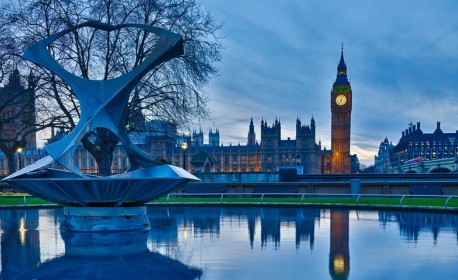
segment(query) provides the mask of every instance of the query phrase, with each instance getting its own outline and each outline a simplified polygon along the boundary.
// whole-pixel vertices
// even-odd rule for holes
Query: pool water
[[[152,229],[148,232],[105,234],[77,234],[61,233],[59,229],[62,213],[61,208],[37,209],[0,209],[1,229],[0,233],[1,265],[0,279],[213,279],[386,279],[455,279],[458,274],[458,216],[454,214],[404,211],[370,211],[284,207],[255,207],[245,206],[229,207],[207,206],[152,206],[147,208]]]

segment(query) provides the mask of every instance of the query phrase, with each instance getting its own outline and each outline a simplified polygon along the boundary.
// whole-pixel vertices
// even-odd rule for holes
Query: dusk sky
[[[458,0],[431,1],[427,0],[389,0],[383,1],[349,0],[332,1],[322,0],[289,0],[241,1],[202,0],[202,4],[225,26],[219,32],[224,37],[220,75],[212,80],[205,90],[210,99],[211,119],[200,124],[206,135],[211,127],[219,129],[222,143],[226,145],[246,144],[250,117],[254,121],[257,140],[260,141],[260,124],[262,117],[271,125],[277,117],[282,123],[282,139],[295,138],[295,121],[298,116],[304,124],[310,124],[311,116],[315,118],[317,129],[317,142],[321,141],[323,147],[330,149],[331,132],[330,93],[337,71],[342,41],[344,45],[344,55],[353,92],[353,101],[351,139],[351,154],[357,154],[362,164],[371,165],[381,142],[386,137],[394,144],[398,143],[402,131],[412,123],[420,122],[423,133],[433,133],[438,120],[444,133],[457,131],[458,105]]]

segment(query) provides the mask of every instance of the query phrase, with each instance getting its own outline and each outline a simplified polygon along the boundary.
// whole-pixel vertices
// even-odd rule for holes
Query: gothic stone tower
[[[220,138],[219,129],[217,128],[214,133],[213,131],[210,127],[209,134],[209,145],[216,147],[219,146],[220,140]]]
[[[17,69],[12,72],[6,85],[0,89],[0,103],[2,118],[2,126],[0,136],[7,145],[9,145],[16,140],[25,140],[26,144],[24,148],[31,149],[36,149],[36,135],[35,131],[36,113],[35,97],[36,79],[31,72],[28,77],[28,86],[27,88],[22,85],[19,71]]]
[[[268,126],[267,122],[263,120],[261,122],[261,152],[262,156],[261,161],[261,171],[265,172],[269,172],[276,171],[279,160],[279,155],[278,151],[281,139],[281,125],[280,120],[276,119],[272,126]]]
[[[311,119],[310,126],[302,124],[299,118],[297,118],[296,123],[296,150],[295,155],[300,157],[301,164],[304,168],[303,170],[304,174],[314,174],[319,173],[319,154],[321,147],[317,145],[315,141],[316,129],[315,121],[313,117]]]
[[[341,57],[337,69],[337,77],[333,85],[331,96],[331,111],[332,115],[331,126],[331,147],[332,151],[331,166],[333,174],[347,174],[351,172],[350,141],[351,120],[352,100],[352,92],[350,84],[347,78],[347,68],[344,59],[342,45]]]
[[[247,146],[252,146],[256,145],[256,135],[254,129],[253,119],[251,117],[249,128],[248,137]]]
[[[202,129],[200,128],[198,132],[195,130],[193,130],[192,137],[192,144],[199,147],[202,146],[203,146],[203,141],[204,135]]]

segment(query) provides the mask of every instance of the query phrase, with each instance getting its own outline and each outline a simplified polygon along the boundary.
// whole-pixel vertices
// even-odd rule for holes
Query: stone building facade
[[[440,122],[436,122],[436,129],[431,133],[424,133],[421,128],[421,122],[414,124],[410,124],[408,128],[402,131],[400,141],[394,146],[388,142],[387,138],[380,144],[379,152],[374,161],[374,172],[379,173],[390,173],[402,166],[407,164],[433,160],[437,160],[449,158],[458,158],[458,131],[446,133],[442,131]]]

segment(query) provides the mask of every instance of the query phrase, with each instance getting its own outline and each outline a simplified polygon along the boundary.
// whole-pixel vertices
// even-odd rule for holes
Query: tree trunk
[[[95,130],[95,134],[92,135],[96,137],[95,142],[91,142],[89,139],[90,136],[88,135],[82,139],[83,145],[94,158],[97,163],[98,169],[98,174],[101,176],[110,176],[112,173],[111,166],[113,158],[113,153],[116,146],[119,140],[115,134],[109,130],[105,128],[98,128]]]
[[[103,143],[100,147],[100,152],[96,158],[95,157],[98,167],[98,172],[100,176],[109,176],[112,174],[111,167],[113,156],[114,147],[118,141],[119,140],[115,137],[114,136],[115,140],[109,137],[103,140],[107,144],[103,145]],[[114,145],[113,145],[112,141],[116,141]]]

